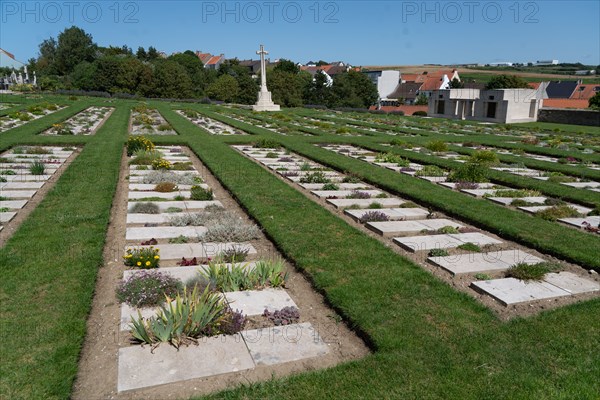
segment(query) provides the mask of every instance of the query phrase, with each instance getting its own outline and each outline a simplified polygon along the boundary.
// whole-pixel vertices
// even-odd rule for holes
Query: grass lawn
[[[230,144],[249,143],[265,136],[294,151],[343,171],[348,170],[384,188],[491,229],[498,234],[591,267],[600,266],[597,254],[600,238],[533,218],[514,211],[474,199],[318,148],[315,143],[349,143],[376,148],[389,141],[391,136],[348,137],[323,133],[315,137],[283,136],[224,117],[215,106],[185,105],[247,131],[252,135],[212,136],[173,111],[167,102],[152,102],[180,135],[151,138],[158,144],[187,144],[264,230],[286,257],[309,276],[315,287],[355,330],[366,338],[374,353],[363,359],[332,368],[235,388],[207,397],[216,399],[283,398],[306,399],[404,398],[425,399],[598,399],[600,384],[600,300],[576,304],[528,318],[503,322],[475,299],[457,291],[376,240],[358,231],[255,163],[232,150]],[[92,301],[97,270],[103,265],[102,253],[131,105],[135,102],[118,100],[110,104],[118,108],[96,135],[88,137],[41,137],[36,134],[91,104],[106,105],[103,99],[82,99],[72,102],[65,97],[61,100],[70,107],[0,135],[0,150],[21,144],[63,144],[84,146],[82,151],[47,196],[0,251],[0,291],[2,332],[0,338],[0,399],[69,399],[86,327],[85,321]]]

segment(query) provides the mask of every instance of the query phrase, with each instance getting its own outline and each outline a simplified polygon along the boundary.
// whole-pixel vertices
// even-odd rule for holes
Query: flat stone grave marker
[[[591,181],[589,182],[567,182],[563,183],[563,185],[570,186],[576,188],[600,188],[600,182],[597,182]]]
[[[392,240],[402,247],[413,252],[430,250],[435,249],[446,249],[455,248],[464,243],[463,241],[446,234],[442,234],[438,235],[429,235],[405,237],[396,237]]]
[[[243,331],[242,335],[256,365],[274,365],[309,358],[317,357],[325,355],[329,352],[329,347],[320,337],[317,332],[310,323],[303,323],[284,326],[278,326],[247,331]]]
[[[160,226],[156,227],[130,227],[126,228],[126,240],[142,240],[155,238],[156,239],[162,239],[175,238],[181,236],[195,238],[200,236],[207,232],[207,228],[199,226],[186,226],[182,227],[174,226]]]
[[[157,192],[151,191],[147,192],[141,191],[131,191],[128,195],[129,200],[134,200],[154,197],[162,199],[173,199],[178,196],[182,196],[188,199],[192,194],[188,191],[163,192]]]
[[[495,194],[498,189],[462,189],[461,192],[469,194],[476,197],[481,197],[487,194]]]
[[[582,224],[585,222],[589,223],[592,227],[597,227],[600,223],[600,216],[587,216],[589,217],[581,218],[563,218],[559,219],[559,221],[578,227],[582,227]]]
[[[52,176],[48,175],[32,175],[20,174],[20,173],[16,171],[14,171],[18,173],[15,175],[2,175],[7,181],[8,182],[44,182],[48,180]]]
[[[32,197],[36,194],[37,190],[0,190],[0,196],[7,198],[14,199],[28,199]]]
[[[518,207],[518,209],[525,211],[529,213],[534,214],[538,212],[553,207],[551,206],[524,206],[522,207]],[[570,204],[568,203],[566,204],[572,207],[578,212],[585,215],[592,211],[592,209],[578,205],[574,204]]]
[[[341,198],[345,198],[353,194],[355,192],[352,190],[314,190],[310,192],[321,198],[334,197]],[[371,196],[371,198],[375,198],[382,193],[384,193],[379,190],[360,190],[357,192],[365,193]]]
[[[0,208],[8,208],[9,210],[14,209],[20,209],[22,208],[27,204],[28,200],[1,200],[0,203]]]
[[[331,204],[337,208],[341,208],[348,207],[355,205],[361,208],[367,208],[374,203],[379,203],[382,207],[386,208],[396,207],[406,202],[406,201],[396,198],[374,198],[369,199],[327,199],[327,203]]]
[[[473,282],[472,285],[475,289],[489,295],[497,300],[505,306],[538,300],[569,296],[570,293],[547,282],[539,282],[531,281],[527,282],[513,278],[504,278],[491,280]]]
[[[448,177],[444,176],[440,177],[430,176],[419,176],[420,179],[426,180],[433,183],[441,183],[446,181]]]
[[[0,182],[0,189],[3,190],[12,190],[33,189],[39,189],[43,186],[45,182]]]
[[[477,189],[488,189],[496,185],[492,183],[479,183],[476,185],[478,185]],[[456,187],[457,183],[453,182],[441,182],[440,185],[453,189]]]
[[[155,188],[157,184],[152,184],[134,183],[130,183],[129,186],[129,191],[154,191]],[[178,190],[190,190],[193,185],[188,185],[176,184]],[[196,186],[200,186],[206,189],[209,189],[208,185],[204,184],[199,184]]]
[[[364,190],[373,189],[369,185],[365,184],[357,183],[340,183],[335,185],[340,189],[345,190],[355,190],[364,189]],[[300,186],[307,190],[322,190],[324,184],[320,184],[318,183],[314,184],[308,183],[299,183]]]
[[[521,200],[530,203],[538,203],[542,204],[546,201],[547,197],[520,197],[516,198],[498,197],[488,197],[488,200],[507,206],[511,205],[512,202],[516,200]]]
[[[536,264],[544,261],[544,260],[520,250],[507,250],[485,253],[480,253],[458,254],[450,256],[438,257],[429,257],[428,260],[434,264],[448,271],[454,275],[494,271],[505,270],[518,263]]]
[[[166,201],[152,202],[158,206],[160,211],[164,211],[170,208],[180,208],[187,211],[192,210],[201,210],[211,205],[215,205],[223,207],[221,201],[193,201]],[[135,204],[140,202],[128,202],[128,210]]]
[[[127,224],[137,224],[156,223],[160,224],[169,222],[171,218],[188,215],[191,213],[182,212],[177,213],[167,213],[155,214],[133,213],[127,213]]]
[[[199,340],[199,345],[183,346],[178,349],[164,343],[152,351],[150,346],[132,346],[119,349],[118,374],[118,388],[119,392],[192,379],[246,370],[254,368],[255,364],[240,334],[205,338]]]
[[[210,242],[202,243],[204,251],[207,257],[213,258],[225,251],[230,251],[234,249],[244,250],[248,250],[248,255],[253,255],[258,254],[256,250],[251,244],[245,243],[224,243]]]
[[[385,237],[404,234],[412,234],[420,232],[425,229],[427,229],[423,224],[418,221],[386,221],[382,222],[368,222],[366,226],[377,233]]]
[[[569,293],[573,294],[577,294],[600,291],[600,283],[580,277],[573,273],[565,271],[558,273],[552,273],[546,274],[544,281],[548,282]]]
[[[0,212],[0,223],[6,223],[13,219],[17,213],[15,212]]]
[[[451,236],[464,242],[465,243],[469,243],[467,242],[473,243],[477,245],[482,246],[490,244],[499,244],[503,242],[490,237],[484,234],[476,232],[471,232],[469,233],[450,234]]]
[[[373,211],[377,211],[387,216],[391,220],[417,220],[426,218],[429,213],[428,211],[420,208],[386,208],[382,209],[347,209],[343,212],[348,215],[354,219],[358,221],[365,214]]]
[[[279,310],[285,307],[295,307],[297,306],[285,290],[268,288],[263,290],[242,291],[228,292],[224,293],[225,298],[233,310],[240,310],[243,314],[251,316],[262,315],[265,309],[272,311]]]

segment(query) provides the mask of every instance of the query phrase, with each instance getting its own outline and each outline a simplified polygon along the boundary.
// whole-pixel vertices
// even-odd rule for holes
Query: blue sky
[[[51,36],[56,36],[68,26],[77,25],[93,35],[94,41],[103,46],[125,44],[132,48],[153,46],[168,53],[190,49],[241,58],[253,58],[260,43],[264,43],[272,58],[286,58],[301,62],[323,59],[328,61],[341,60],[357,65],[409,65],[429,63],[443,64],[477,62],[487,63],[503,61],[524,62],[546,59],[558,59],[562,62],[580,62],[592,65],[600,64],[600,1],[428,1],[228,1],[162,1],[154,0],[132,1],[18,1],[0,0],[0,47],[15,54],[18,60],[24,61],[37,55],[39,42]]]

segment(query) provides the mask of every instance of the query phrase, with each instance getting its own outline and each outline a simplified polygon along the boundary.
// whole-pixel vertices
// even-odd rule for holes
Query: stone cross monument
[[[260,50],[255,53],[260,55],[261,61],[261,86],[257,102],[253,107],[253,111],[280,111],[280,106],[273,103],[271,97],[271,93],[267,90],[266,75],[266,68],[265,55],[269,53],[264,50],[264,46],[260,44]]]

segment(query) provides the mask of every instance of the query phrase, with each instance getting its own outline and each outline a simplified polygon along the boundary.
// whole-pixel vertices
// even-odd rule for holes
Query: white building
[[[557,65],[559,64],[559,60],[539,60],[534,64],[537,66],[542,66]]]
[[[433,117],[448,118],[496,123],[508,123],[531,122],[536,121],[539,108],[541,108],[543,100],[541,91],[533,89],[505,89],[489,90],[467,89],[436,90],[429,99],[428,108],[428,116]]]

